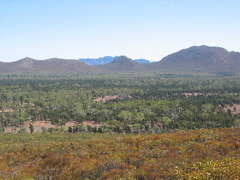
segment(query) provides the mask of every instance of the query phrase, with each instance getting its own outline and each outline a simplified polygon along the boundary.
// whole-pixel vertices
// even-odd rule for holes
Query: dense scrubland
[[[240,81],[238,76],[221,76],[177,75],[169,74],[160,76],[139,77],[128,75],[119,77],[99,76],[35,76],[1,75],[0,80],[0,138],[0,178],[5,179],[138,179],[239,179],[240,165],[239,154],[240,142],[240,122],[239,118],[240,108]]]
[[[240,175],[240,128],[229,128],[227,129],[206,129],[190,131],[184,131],[176,133],[155,134],[149,135],[145,134],[137,135],[107,134],[81,133],[42,133],[28,134],[24,133],[20,134],[2,134],[0,137],[1,142],[0,149],[0,178],[5,179],[122,179],[206,179],[239,179]]]

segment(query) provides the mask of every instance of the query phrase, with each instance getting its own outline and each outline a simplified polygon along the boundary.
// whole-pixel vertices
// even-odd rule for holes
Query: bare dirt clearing
[[[101,124],[94,121],[84,121],[82,124],[86,126],[96,127],[97,128],[101,127]]]
[[[1,111],[0,109],[0,113],[4,113],[13,112],[16,110],[10,109],[2,109]]]
[[[18,132],[23,128],[27,129],[26,130],[26,132],[30,133],[30,127],[29,129],[30,124],[32,124],[34,129],[34,132],[40,132],[38,133],[42,132],[42,128],[47,128],[45,129],[54,128],[58,128],[65,127],[65,129],[68,127],[74,127],[72,126],[76,125],[80,123],[73,121],[68,122],[64,125],[63,126],[61,125],[55,125],[51,124],[51,121],[37,121],[33,122],[31,121],[27,121],[23,124],[25,125],[11,126],[9,126],[4,128],[4,132],[9,133],[16,133]]]
[[[226,106],[222,109],[227,112],[229,110],[230,110],[232,114],[240,114],[240,105],[238,104],[235,104],[231,105],[224,105]]]
[[[109,96],[99,97],[94,100],[94,102],[96,102],[101,101],[105,103],[106,102],[110,100],[116,99],[120,99],[121,97],[117,95],[112,95],[114,96]]]
[[[67,130],[68,127],[72,127],[81,123],[75,121],[71,121],[64,124],[66,125],[55,125],[51,124],[51,121],[27,121],[23,123],[25,124],[24,125],[10,126],[4,128],[4,132],[7,133],[16,133],[20,131],[21,129],[25,128],[26,130],[26,132],[30,133],[30,127],[29,129],[30,124],[32,124],[34,129],[34,133],[39,133],[43,132],[42,128],[45,128],[46,130],[50,128],[63,128],[63,130]],[[83,123],[82,124],[86,126],[96,127],[97,128],[101,127],[101,124],[94,121],[83,121]]]
[[[189,96],[201,96],[199,95],[207,96],[216,95],[213,93],[204,93],[198,92],[194,92],[192,93],[182,93],[182,95]]]

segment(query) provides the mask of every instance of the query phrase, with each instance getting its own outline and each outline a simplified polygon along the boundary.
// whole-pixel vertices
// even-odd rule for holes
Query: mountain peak
[[[118,64],[122,64],[131,63],[135,64],[133,63],[139,64],[126,56],[119,56],[119,57],[112,61],[111,63]]]
[[[143,64],[136,62],[129,58],[125,56],[120,56],[110,63],[99,66],[111,72],[115,72],[115,73],[119,72],[124,73],[122,72],[129,73],[138,73],[144,70],[145,70],[145,68]]]
[[[26,58],[21,59],[15,62],[23,62],[29,61],[33,61],[37,60],[29,57],[24,57]]]
[[[179,70],[182,72],[190,71],[193,72],[203,72],[228,71],[229,67],[228,67],[232,60],[231,53],[226,50],[226,49],[219,47],[214,47],[203,45],[201,46],[193,46],[179,51],[169,55],[165,57],[160,61],[158,63],[159,67],[164,68]]]
[[[204,51],[216,51],[214,52],[218,51],[221,52],[219,51],[229,52],[227,50],[221,47],[214,46],[210,46],[203,45],[199,46],[193,46],[186,49],[184,50],[189,50]]]
[[[226,49],[218,47],[211,47],[203,45],[204,46],[193,46],[186,49],[184,49],[169,55],[165,57],[161,60],[162,62],[167,61],[172,61],[177,62],[181,61],[190,62],[196,61],[195,62],[199,61],[211,63],[213,62],[217,63],[227,63],[230,54]]]
[[[135,62],[142,63],[152,63],[148,60],[144,59],[140,58],[142,59],[134,59]]]

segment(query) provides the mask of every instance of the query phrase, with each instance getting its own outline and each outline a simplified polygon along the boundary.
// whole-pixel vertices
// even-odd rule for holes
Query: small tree
[[[47,128],[43,127],[41,127],[41,129],[43,133],[47,132]]]
[[[29,128],[31,133],[35,132],[34,131],[34,128],[32,124],[30,124]]]
[[[100,126],[97,130],[98,133],[103,133],[103,131],[101,127]]]
[[[123,128],[123,131],[126,133],[131,133],[132,131],[131,127],[127,125],[126,124]]]
[[[73,128],[69,126],[68,128],[68,132],[71,133],[73,132]]]
[[[22,127],[24,128],[22,128],[17,132],[20,133],[25,133],[26,132],[26,128]]]
[[[168,117],[163,117],[162,120],[162,124],[164,128],[164,129],[168,129],[170,125],[172,122],[172,120]]]
[[[93,128],[91,126],[87,125],[87,128],[88,132],[92,132],[93,130]]]
[[[92,132],[96,133],[97,132],[97,128],[95,127],[93,127],[92,130]]]

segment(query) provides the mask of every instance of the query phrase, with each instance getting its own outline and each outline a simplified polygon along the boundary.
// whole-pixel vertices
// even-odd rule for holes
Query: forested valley
[[[0,96],[0,105],[1,131],[3,132],[7,129],[13,132],[25,132],[28,128],[22,126],[27,122],[34,124],[34,122],[45,121],[60,128],[56,128],[52,127],[48,129],[44,127],[37,131],[64,131],[75,132],[79,131],[86,132],[113,133],[154,133],[169,132],[187,129],[214,128],[231,127],[239,124],[239,115],[238,108],[240,101],[240,80],[236,77],[147,77],[93,77],[89,76],[81,77],[54,77],[45,76],[33,77],[29,76],[11,77],[6,77],[1,77]],[[70,126],[66,128],[66,122],[75,122]],[[84,125],[84,122],[89,122],[89,125]]]

